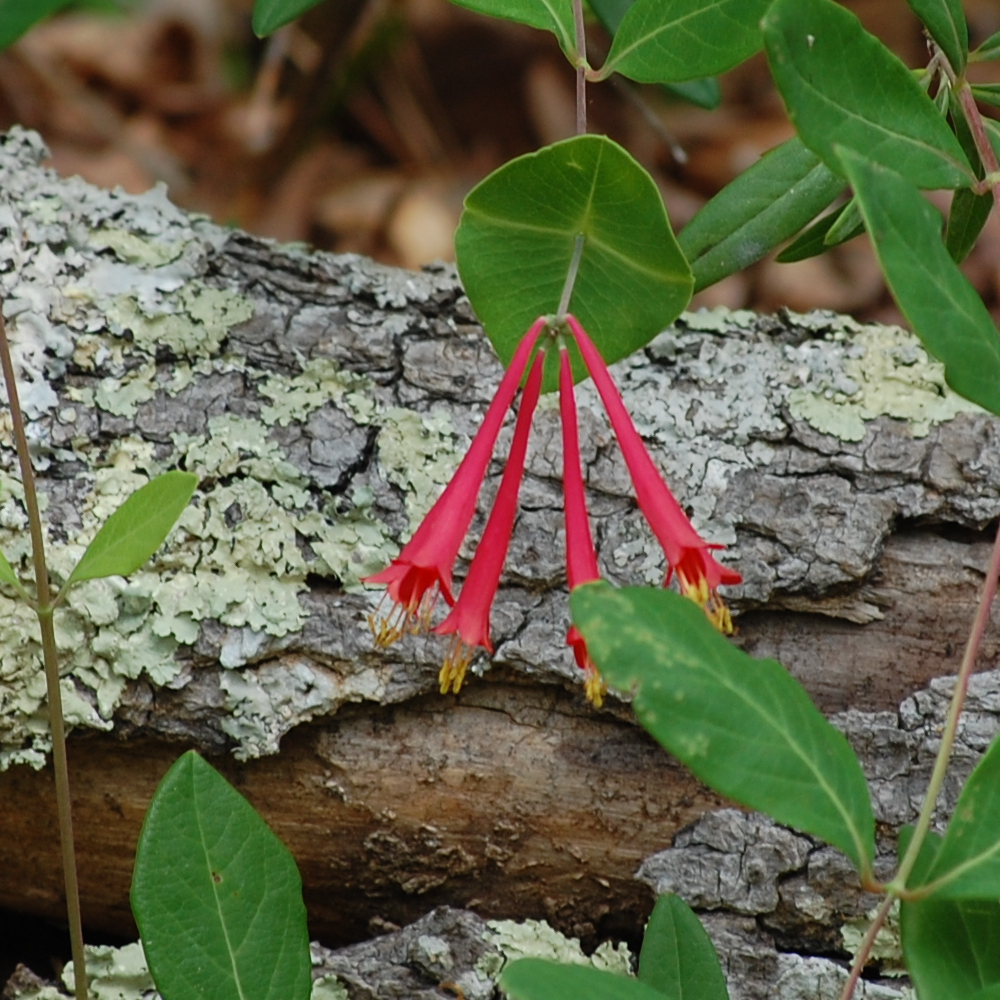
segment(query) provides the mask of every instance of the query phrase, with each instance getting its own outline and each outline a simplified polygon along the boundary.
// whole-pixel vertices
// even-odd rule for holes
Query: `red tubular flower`
[[[723,546],[706,543],[697,533],[656,468],[630,418],[605,362],[576,317],[567,314],[566,319],[573,333],[584,361],[600,395],[619,443],[635,489],[638,503],[664,551],[669,565],[667,583],[671,573],[676,572],[684,594],[701,605],[718,629],[727,634],[732,632],[732,623],[728,609],[717,593],[718,586],[741,583],[741,577],[737,572],[718,563],[710,552]]]
[[[387,647],[408,631],[417,632],[429,628],[431,616],[439,595],[450,605],[456,604],[452,592],[452,574],[455,561],[474,514],[477,496],[507,411],[512,403],[538,337],[545,325],[545,318],[540,318],[531,327],[519,345],[478,432],[452,479],[400,554],[387,569],[366,578],[365,582],[387,584],[386,595],[368,619],[377,646]],[[380,612],[386,596],[393,603],[386,613]]]
[[[563,347],[560,351],[560,370],[559,383],[563,449],[563,480],[566,541],[567,581],[570,591],[581,584],[599,579],[596,555],[589,524],[581,466],[577,417],[572,374],[568,351]],[[585,641],[576,626],[572,624],[567,635],[567,643],[573,650],[576,662],[584,672],[586,697],[598,708],[602,705],[607,686],[589,655]]]
[[[517,500],[524,467],[532,420],[540,392],[544,355],[541,351],[536,356],[522,396],[510,451],[497,496],[482,537],[478,545],[460,595],[452,610],[444,621],[434,629],[435,633],[454,636],[439,675],[441,693],[459,692],[475,648],[479,645],[492,654],[493,648],[490,639],[490,609],[495,596],[506,557],[517,508]]]

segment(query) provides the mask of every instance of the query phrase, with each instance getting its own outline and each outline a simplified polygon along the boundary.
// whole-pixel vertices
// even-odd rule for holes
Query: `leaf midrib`
[[[940,160],[956,168],[964,175],[969,174],[966,168],[959,160],[955,160],[951,155],[921,139],[899,132],[895,132],[879,123],[856,113],[842,104],[837,103],[813,86],[799,70],[795,63],[795,74],[803,89],[818,99],[828,107],[838,111],[852,124],[861,123],[864,127],[873,129],[881,133],[887,138],[905,142],[924,152],[930,152]],[[799,115],[792,116],[798,121]]]
[[[810,771],[835,807],[844,822],[857,850],[858,859],[867,865],[870,861],[866,845],[854,823],[853,815],[827,781],[824,775],[815,765],[800,745],[784,730],[744,691],[736,687],[724,676],[720,676],[699,660],[688,665],[709,676],[758,713],[775,733],[781,736],[806,767]]]
[[[202,822],[202,814],[200,809],[196,808],[195,813],[199,837],[205,857],[209,874],[209,879],[219,917],[219,922],[230,959],[233,978],[240,1000],[246,1000],[246,994],[243,989],[236,960],[236,955],[233,949],[220,900],[217,885],[212,877],[212,870],[211,859]],[[193,798],[197,794],[194,788],[196,778],[192,772],[192,786]]]
[[[672,30],[689,20],[709,14],[732,2],[732,0],[718,0],[710,6],[702,7],[657,28],[627,46],[620,52],[616,54],[612,52],[607,63],[602,69],[602,73],[608,73],[625,58],[638,47],[646,44],[663,32]]]

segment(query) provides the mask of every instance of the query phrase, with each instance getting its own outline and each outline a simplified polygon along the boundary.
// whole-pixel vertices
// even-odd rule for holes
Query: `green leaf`
[[[985,899],[1000,900],[1000,739],[995,739],[968,779],[959,798],[939,851],[932,866],[919,885],[941,884],[932,891],[934,899]]]
[[[1000,106],[1000,84],[971,84],[970,88],[974,97],[978,100],[986,104],[994,106]]]
[[[663,995],[635,978],[582,965],[566,965],[535,958],[525,958],[510,963],[505,968],[500,979],[501,988],[510,1000],[665,1000]]]
[[[259,37],[263,38],[297,18],[308,10],[317,5],[322,0],[255,0],[252,18],[252,27],[255,34]]]
[[[824,237],[824,244],[829,248],[842,244],[864,233],[864,224],[856,198],[851,198],[829,228]]]
[[[734,67],[760,49],[762,44],[759,21],[771,0],[635,0],[614,36],[613,44],[599,75],[604,79],[614,71],[643,83],[672,83],[713,75]]]
[[[116,575],[126,576],[140,568],[160,546],[188,503],[198,483],[197,475],[173,470],[156,477],[129,496],[101,527],[70,575],[67,585],[85,580]]]
[[[69,4],[73,0],[0,0],[0,50],[7,48],[33,26]]]
[[[672,96],[709,110],[715,109],[721,102],[721,90],[717,80],[713,77],[672,84],[664,84],[662,88]],[[611,36],[615,34],[634,0],[590,0],[590,7]]]
[[[902,312],[929,352],[945,364],[947,382],[957,392],[994,413],[1000,413],[1000,338],[989,314],[975,290],[958,269],[941,240],[941,216],[910,183],[892,171],[871,162],[845,148],[840,152],[887,282]]]
[[[837,197],[845,186],[842,179],[827,169],[796,137],[772,150],[735,179],[705,205],[679,234],[678,242],[691,264],[695,279],[695,289],[699,290],[750,265],[799,230]]]
[[[509,162],[485,179],[469,194],[455,240],[458,267],[469,299],[504,364],[508,363],[523,335],[537,317],[557,311],[579,233],[585,238],[570,308],[587,330],[608,364],[643,346],[679,315],[690,299],[693,280],[686,261],[675,240],[657,187],[644,169],[618,145],[601,135],[578,136]],[[554,388],[556,380],[547,378],[546,388]]]
[[[959,264],[965,259],[974,246],[988,219],[993,206],[993,199],[991,194],[976,195],[971,189],[959,189],[954,194],[949,214],[945,239],[946,248],[954,261]]]
[[[243,796],[196,753],[189,750],[170,768],[154,794],[139,838],[131,894],[132,906],[150,971],[163,1000],[308,1000],[311,990],[309,940],[299,874],[292,856]]]
[[[964,71],[968,55],[968,27],[962,7],[961,0],[907,0],[908,4],[918,16],[928,32],[944,53],[957,76],[961,76]]]
[[[843,205],[822,217],[806,229],[782,251],[775,258],[778,263],[791,263],[820,255],[826,252],[830,248],[826,243],[826,235],[844,211],[847,205]]]
[[[959,902],[932,897],[916,902],[902,902],[900,921],[902,944],[906,966],[920,1000],[971,1000],[986,991],[986,1000],[1000,983],[1000,902],[975,900]],[[919,881],[934,864],[942,840],[931,832],[922,846],[912,877]],[[900,855],[904,854],[913,830],[908,827],[900,836]]]
[[[728,798],[765,812],[779,822],[822,838],[848,855],[862,872],[870,872],[874,848],[874,822],[866,779],[846,739],[821,714],[801,687],[776,660],[753,660],[717,632],[697,604],[673,592],[648,588],[626,588],[617,590],[602,582],[574,588],[571,599],[574,622],[585,638],[589,654],[612,686],[626,692],[637,686],[633,707],[641,724],[700,779]]]
[[[639,960],[638,976],[641,981],[673,1000],[728,1000],[728,991],[715,948],[698,918],[686,903],[673,893],[658,897],[646,928]]]
[[[528,25],[535,28],[552,31],[556,36],[563,51],[571,57],[575,52],[575,33],[572,9],[572,0],[451,0],[457,5],[487,15]]]
[[[970,61],[976,62],[993,60],[1000,57],[1000,32],[996,32],[985,40],[970,56]]]
[[[616,32],[629,9],[633,4],[635,0],[591,0],[590,6],[594,13],[601,22],[609,34],[613,36]]]
[[[1,550],[0,553],[0,583],[4,583],[12,586],[21,591],[22,587],[18,578],[9,562]]]
[[[831,0],[776,0],[763,20],[764,38],[772,73],[801,138],[835,173],[843,171],[834,148],[838,145],[858,151],[874,161],[898,170],[921,188],[951,188],[968,186],[975,178],[955,136],[911,72],[878,39],[866,32],[854,14]]]
[[[671,95],[707,110],[714,110],[720,105],[722,97],[720,85],[715,77],[706,78],[674,83],[662,84],[663,89]]]

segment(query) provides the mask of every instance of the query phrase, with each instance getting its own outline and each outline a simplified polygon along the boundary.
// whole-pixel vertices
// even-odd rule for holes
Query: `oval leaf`
[[[22,586],[12,567],[4,554],[0,550],[0,583],[5,583],[12,586],[23,593]]]
[[[827,242],[828,236],[848,209],[846,204],[822,217],[801,233],[798,237],[776,256],[776,261],[780,263],[790,263],[821,255],[830,249],[832,245]]]
[[[766,812],[779,822],[822,838],[848,855],[863,873],[870,872],[874,848],[874,822],[866,778],[846,739],[822,716],[801,686],[775,660],[754,660],[720,635],[695,603],[673,592],[646,588],[614,589],[604,582],[574,588],[571,598],[574,622],[583,634],[590,655],[611,685],[625,692],[637,687],[633,707],[641,724],[700,779],[720,793],[751,808]]]
[[[139,838],[131,894],[132,906],[150,971],[163,1000],[308,1000],[311,990],[309,942],[299,874],[292,856],[242,795],[196,753],[188,751],[169,769],[153,797]]]
[[[552,31],[556,36],[563,51],[571,56],[576,52],[572,0],[451,0],[457,5],[487,15],[521,23],[540,29]]]
[[[663,995],[635,978],[580,965],[566,965],[541,959],[525,958],[513,962],[506,966],[500,978],[500,986],[510,1000],[664,1000]]]
[[[930,353],[945,364],[947,383],[957,392],[994,413],[1000,414],[1000,338],[989,314],[973,287],[958,269],[941,240],[941,216],[912,185],[897,174],[847,150],[841,150],[843,162],[857,198],[886,280],[903,314]]]
[[[974,97],[978,100],[986,104],[994,106],[1000,106],[1000,84],[973,84],[970,88]]]
[[[677,317],[689,301],[694,279],[672,233],[657,186],[642,167],[618,145],[603,136],[587,135],[570,139],[508,162],[469,193],[455,240],[457,263],[467,293],[500,358],[506,365],[529,326],[539,316],[557,311],[579,233],[585,239],[570,306],[609,364],[643,346]]]
[[[639,959],[638,978],[643,982],[673,1000],[728,1000],[727,986],[715,948],[698,918],[687,904],[675,894],[665,894],[657,900],[646,928]]]
[[[961,0],[906,0],[917,15],[931,36],[944,53],[957,76],[961,76],[964,71],[968,55],[968,27],[962,7]]]
[[[140,568],[160,546],[191,498],[198,483],[197,475],[185,472],[173,471],[162,474],[135,491],[104,523],[86,550],[67,581],[67,585],[85,580],[116,575],[126,576]]]
[[[900,925],[903,951],[907,969],[920,1000],[983,1000],[1000,986],[1000,904],[996,900],[959,902],[935,898],[929,898],[916,902],[901,902]],[[928,833],[913,871],[914,881],[921,881],[935,863],[941,840],[935,833]],[[912,828],[905,828],[900,832],[899,856],[905,853],[912,835]]]
[[[664,85],[664,89],[673,96],[710,110],[716,108],[721,102],[721,89],[717,80],[712,77]],[[591,8],[611,36],[615,35],[625,15],[633,4],[633,0],[589,0]]]
[[[921,884],[942,883],[933,890],[933,898],[950,899],[1000,899],[1000,739],[995,739],[966,782],[934,862]]]
[[[845,186],[842,178],[832,172],[796,137],[772,150],[723,189],[702,208],[679,234],[678,243],[690,262],[695,279],[695,291],[700,290],[750,265],[797,232],[835,199]]]
[[[954,195],[949,213],[945,241],[946,248],[954,261],[959,264],[963,261],[974,246],[988,219],[993,206],[993,198],[991,194],[976,195],[971,189],[959,189]]]
[[[975,51],[971,56],[969,60],[975,62],[992,60],[1000,58],[1000,32],[996,32],[987,38]]]
[[[262,38],[272,33],[318,4],[322,0],[255,0],[252,18],[252,27],[255,34]]]
[[[635,0],[614,36],[613,44],[600,74],[601,79],[616,71],[638,82],[653,83],[679,82],[720,73],[737,65],[762,47],[759,21],[769,5],[770,0]]]
[[[838,144],[861,152],[870,159],[895,168],[920,188],[951,188],[968,186],[975,178],[954,134],[906,66],[862,26],[855,15],[832,0],[776,0],[762,22],[770,68],[792,119],[804,143],[819,155],[831,170],[842,172],[834,147]]]
[[[69,4],[73,0],[0,0],[0,51],[12,44],[34,25]]]

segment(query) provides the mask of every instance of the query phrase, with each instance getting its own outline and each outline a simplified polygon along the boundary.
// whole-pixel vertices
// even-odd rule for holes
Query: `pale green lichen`
[[[152,307],[145,307],[132,295],[118,295],[107,305],[106,314],[111,332],[118,334],[128,330],[138,348],[154,356],[158,347],[165,347],[179,357],[206,358],[216,354],[230,328],[251,318],[253,311],[251,303],[235,292],[208,287],[197,281],[186,282],[175,294],[164,293]]]
[[[156,368],[155,363],[148,363],[121,379],[109,377],[102,380],[94,393],[94,402],[102,409],[114,415],[131,418],[135,416],[138,404],[153,399],[156,394],[155,378]]]
[[[415,527],[427,512],[443,486],[449,481],[458,465],[453,429],[449,417],[444,413],[426,415],[399,408],[389,408],[378,416],[382,427],[378,439],[379,460],[389,480],[405,490],[407,512],[411,526]]]
[[[292,423],[304,420],[309,414],[330,402],[339,403],[349,392],[352,400],[359,398],[365,402],[361,408],[364,414],[352,414],[358,423],[368,423],[374,411],[374,401],[364,393],[370,388],[370,382],[362,376],[343,371],[331,359],[321,358],[305,362],[301,373],[293,377],[272,373],[257,386],[258,392],[273,402],[261,407],[261,419],[267,426],[278,425],[285,427]]]
[[[111,249],[122,262],[157,267],[167,264],[177,259],[183,252],[185,243],[180,240],[174,241],[152,240],[144,239],[127,230],[115,228],[102,228],[91,233],[87,242],[97,250]]]
[[[819,384],[793,390],[789,397],[789,410],[795,418],[804,420],[819,431],[847,441],[860,441],[866,436],[865,422],[883,415],[906,421],[914,437],[926,437],[932,426],[952,419],[962,412],[983,412],[981,408],[955,393],[946,384],[943,365],[929,356],[914,335],[897,327],[866,326],[859,329],[850,340],[851,349],[843,356],[842,373],[857,387],[855,392],[845,392],[843,387]]]
[[[505,962],[527,957],[541,958],[565,964],[586,965],[602,970],[628,975],[632,974],[633,958],[626,944],[613,945],[609,942],[602,943],[590,957],[584,953],[577,938],[568,938],[550,926],[547,922],[529,919],[522,922],[507,920],[488,920],[484,938],[501,952]],[[495,956],[486,955],[476,967],[478,971],[495,978],[498,974]]]
[[[891,909],[887,918],[877,934],[870,953],[872,959],[879,961],[881,974],[885,976],[907,976],[907,972],[901,939],[900,918],[900,907],[898,899]],[[856,957],[878,911],[874,908],[864,916],[849,921],[841,927],[841,935],[844,947],[852,957]]]
[[[85,958],[91,997],[95,1000],[159,1000],[159,995],[148,966],[141,942],[137,941],[120,947],[85,945]],[[65,1000],[74,990],[74,966],[71,960],[63,969],[62,978],[66,993],[54,986],[44,986],[40,988],[16,990],[11,994],[11,1000]],[[326,973],[313,980],[310,1000],[348,1000],[348,993],[343,985],[333,973]]]

